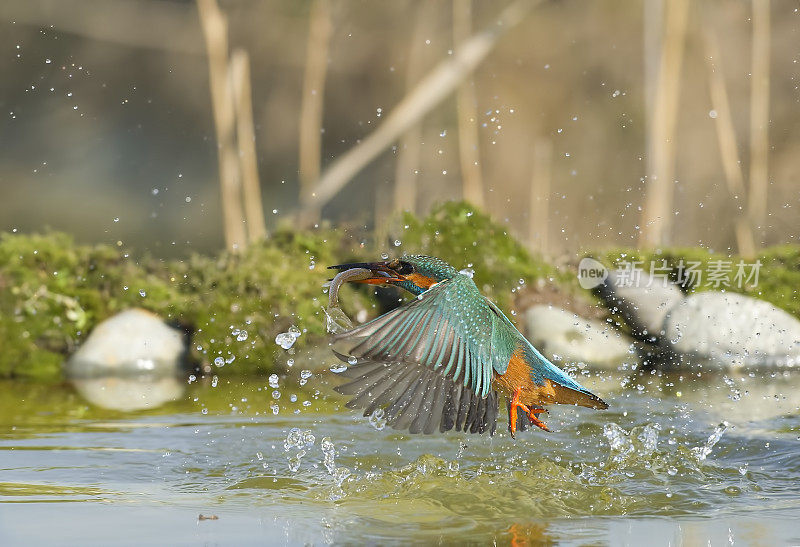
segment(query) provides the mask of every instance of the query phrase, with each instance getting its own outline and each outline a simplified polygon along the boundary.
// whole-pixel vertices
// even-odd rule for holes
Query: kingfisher
[[[364,410],[365,417],[382,408],[387,424],[395,429],[428,434],[453,430],[474,433],[495,433],[499,411],[499,394],[507,399],[509,431],[513,437],[530,423],[546,431],[550,431],[538,415],[548,412],[543,406],[556,403],[577,405],[597,409],[607,409],[608,405],[544,357],[521,333],[496,305],[480,293],[471,276],[456,269],[439,258],[422,255],[406,255],[396,259],[369,263],[342,264],[328,267],[342,272],[355,268],[363,269],[365,275],[356,276],[351,282],[398,287],[417,297],[391,311],[361,325],[334,336],[331,344],[336,355],[350,365],[342,374],[350,380],[334,389],[351,397],[345,406]]]

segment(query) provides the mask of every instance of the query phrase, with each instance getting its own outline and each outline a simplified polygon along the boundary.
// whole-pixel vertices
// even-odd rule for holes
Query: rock
[[[661,335],[665,317],[672,308],[684,299],[684,295],[678,286],[662,278],[652,277],[643,270],[629,270],[613,270],[599,287],[599,293],[609,309],[620,314],[635,336],[654,343]]]
[[[728,365],[769,366],[791,366],[800,363],[800,321],[788,313],[764,301],[734,293],[714,292],[710,291],[694,294],[678,303],[666,316],[662,344],[668,345],[673,351],[695,358],[720,361]]]
[[[624,362],[636,361],[637,357],[633,350],[633,340],[615,330],[611,324],[585,319],[565,310],[547,305],[538,305],[526,310],[525,321],[529,340],[547,357],[557,356],[569,362],[581,362],[605,368],[615,368]]]
[[[187,341],[184,333],[167,325],[155,315],[142,309],[131,309],[122,312],[98,324],[78,350],[70,357],[65,366],[65,371],[68,377],[86,378],[106,376],[119,376],[145,374],[153,376],[176,375],[182,370],[187,352]]]

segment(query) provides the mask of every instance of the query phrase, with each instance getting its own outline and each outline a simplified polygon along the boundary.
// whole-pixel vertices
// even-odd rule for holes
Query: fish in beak
[[[352,263],[329,266],[328,269],[335,269],[343,272],[352,269],[365,269],[370,271],[372,275],[361,279],[353,279],[352,282],[377,285],[390,285],[395,281],[405,279],[390,267],[390,262],[384,261],[382,262],[360,263]]]

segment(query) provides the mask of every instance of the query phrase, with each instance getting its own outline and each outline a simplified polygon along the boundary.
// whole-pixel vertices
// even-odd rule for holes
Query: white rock
[[[566,361],[576,363],[580,362],[606,368],[615,368],[624,362],[636,362],[637,358],[633,348],[633,341],[613,328],[610,324],[582,318],[571,312],[547,305],[536,305],[525,312],[525,320],[528,339],[546,356],[552,360],[553,356],[559,356]]]
[[[695,357],[719,360],[727,364],[742,365],[790,366],[800,364],[800,321],[788,313],[764,301],[734,293],[712,292],[703,292],[689,296],[668,312],[665,322],[663,343],[678,352]]]
[[[156,315],[141,309],[131,309],[122,312],[98,324],[80,347],[69,359],[66,364],[66,375],[73,377],[92,377],[112,375],[149,374],[176,374],[181,368],[187,349],[185,336],[181,331],[168,326]]]

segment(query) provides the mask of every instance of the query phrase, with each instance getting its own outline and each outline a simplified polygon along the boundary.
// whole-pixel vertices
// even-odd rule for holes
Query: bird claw
[[[552,431],[538,418],[538,414],[545,413],[549,412],[547,410],[542,408],[535,407],[530,409],[528,413],[528,417],[532,425],[534,425],[548,432]]]
[[[521,403],[520,398],[521,389],[519,388],[515,391],[510,403],[509,414],[509,428],[512,438],[515,438],[517,427],[517,412],[519,408],[526,413],[531,424],[536,426],[546,431],[550,432],[549,428],[538,418],[539,414],[548,412],[546,409],[534,406],[530,407]]]

